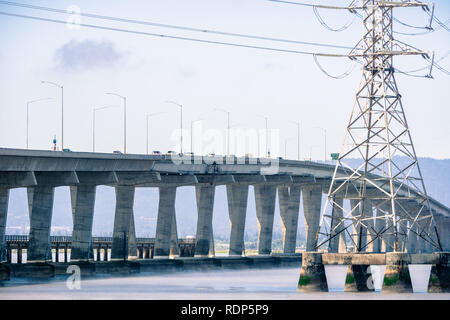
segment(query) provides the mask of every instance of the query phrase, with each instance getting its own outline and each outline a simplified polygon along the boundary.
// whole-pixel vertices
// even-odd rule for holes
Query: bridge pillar
[[[197,226],[196,238],[195,251],[195,256],[206,257],[210,254],[210,250],[211,240],[213,236],[212,224],[214,201],[215,189],[215,185],[207,185],[205,186],[196,186],[196,195],[198,215]]]
[[[275,204],[276,198],[276,186],[274,185],[258,184],[254,186],[256,207],[256,211],[258,223],[258,255],[268,255],[271,253],[272,245],[273,225]]]
[[[331,235],[335,235],[329,242],[329,247],[328,252],[333,253],[346,252],[345,237],[344,231],[341,231],[346,227],[342,224],[338,225],[341,220],[342,222],[343,214],[343,203],[344,199],[341,197],[335,196],[333,201],[334,201],[332,208],[332,217],[333,217],[331,225],[331,229],[336,229]]]
[[[50,239],[51,224],[54,198],[54,187],[46,186],[35,186],[37,187],[28,188],[28,196],[29,206],[31,207],[30,216],[30,224],[29,243],[27,251],[27,262],[38,261],[43,261],[51,260],[52,257]]]
[[[248,185],[230,184],[232,185],[226,185],[228,206],[231,229],[230,236],[229,255],[237,255],[241,256],[244,251],[244,240],[245,222],[247,209],[248,195]]]
[[[7,219],[8,206],[9,198],[9,189],[1,187],[0,190],[0,262],[4,260],[6,257],[6,248],[5,235]]]
[[[378,238],[376,238],[373,242],[373,244],[372,249],[373,253],[381,253],[382,251],[382,240],[383,236],[384,235],[380,234],[386,227],[386,222],[385,218],[380,218],[384,215],[382,211],[378,209],[376,209],[376,213],[374,226],[375,232],[379,234]]]
[[[296,243],[298,223],[299,210],[301,191],[301,187],[297,185],[294,185],[289,187],[283,186],[278,186],[278,193],[280,212],[281,220],[282,224],[283,244],[283,254],[295,254]]]
[[[302,194],[304,214],[306,234],[306,251],[309,252],[317,251],[316,249],[317,241],[316,236],[319,230],[322,198],[322,186],[318,185],[307,185],[302,187]]]
[[[372,217],[372,221],[364,220],[363,223],[356,220],[353,221],[352,226],[354,252],[359,252],[361,247],[361,252],[367,251],[367,244],[368,230],[367,225],[373,225],[373,219]],[[369,218],[371,213],[373,217],[373,213],[372,204],[371,200],[366,199],[364,203],[361,201],[354,199],[350,199],[351,207],[353,211],[353,216],[361,215],[362,218]]]
[[[154,251],[154,258],[168,258],[170,253],[171,245],[171,240],[173,232],[172,226],[175,219],[175,207],[176,191],[176,187],[159,187],[159,202],[157,222],[156,231]]]
[[[173,213],[172,224],[170,248],[170,257],[175,257],[180,256],[180,250],[178,238],[177,229],[176,212],[174,207]]]
[[[133,211],[135,187],[133,186],[122,186],[115,186],[116,198],[116,203],[114,225],[111,254],[111,260],[116,259],[124,259],[125,254],[127,258],[136,256],[135,245],[133,245],[133,239],[135,239],[134,233],[134,224]]]
[[[445,216],[441,214],[437,214],[434,216],[435,220],[438,231],[439,237],[442,247],[444,251],[449,252],[450,250],[450,217]]]
[[[81,185],[70,187],[72,205],[73,221],[73,226],[71,250],[71,260],[87,260],[91,258],[90,254],[91,252],[90,248],[92,244],[92,230],[94,209],[96,192],[96,185],[81,184]]]
[[[363,230],[363,240],[361,246],[362,248],[366,248],[361,250],[363,251],[370,252],[373,252],[374,246],[374,242],[372,242],[372,239],[375,239],[376,235],[375,230],[375,226],[373,214],[373,205],[372,200],[368,199],[367,198],[364,202],[363,215],[364,219],[368,219],[363,221],[365,225],[364,229]]]

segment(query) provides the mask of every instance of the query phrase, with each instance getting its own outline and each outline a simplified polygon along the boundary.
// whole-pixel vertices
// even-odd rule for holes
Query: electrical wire
[[[271,47],[259,46],[242,44],[210,40],[201,39],[188,37],[177,36],[139,31],[119,28],[102,26],[82,23],[77,23],[76,26],[106,30],[127,33],[149,36],[163,38],[182,40],[197,42],[202,43],[222,45],[247,48],[256,49],[279,52],[300,54],[307,55],[314,55],[321,56],[334,57],[338,58],[349,57],[345,54],[325,53],[320,53],[304,51],[284,49]],[[0,15],[3,15],[28,19],[55,23],[62,24],[71,24],[66,21],[33,16],[24,15],[5,12],[0,11]]]
[[[313,7],[313,10],[316,17],[322,26],[331,31],[335,32],[339,32],[343,31],[347,29],[352,25],[356,18],[356,15],[352,15],[354,16],[345,24],[341,27],[336,29],[332,28],[327,24],[326,23],[320,15],[316,7]]]
[[[326,75],[331,78],[336,79],[341,79],[345,78],[350,75],[353,71],[356,65],[356,63],[353,63],[349,68],[347,71],[340,75],[332,75],[325,70],[319,62],[316,55],[313,55],[313,58],[318,68]]]
[[[325,5],[311,4],[306,3],[296,2],[281,0],[268,0],[268,1],[280,3],[284,3],[296,5],[301,6],[311,7],[315,8],[334,9],[342,9],[347,10],[352,9],[348,7],[338,6]]]
[[[200,28],[187,27],[183,26],[158,23],[149,21],[145,21],[115,17],[95,14],[81,12],[75,14],[77,15],[85,17],[106,20],[134,24],[152,26],[186,31],[199,32],[205,34],[212,34],[252,39],[297,44],[325,47],[344,49],[353,49],[349,46],[345,46],[313,42],[309,42],[296,40],[284,39],[269,37],[244,34],[219,31]],[[0,4],[38,10],[63,14],[67,14],[67,11],[59,9],[47,7],[24,4],[7,1],[0,1]]]

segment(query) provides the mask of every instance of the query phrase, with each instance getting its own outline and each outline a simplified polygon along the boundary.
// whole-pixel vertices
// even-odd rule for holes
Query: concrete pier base
[[[432,268],[431,283],[432,287],[433,285],[433,276],[437,276],[439,283],[440,292],[444,292],[446,293],[450,292],[450,252],[439,252],[441,253],[436,253],[434,254],[438,256],[438,262],[434,270]]]
[[[407,265],[411,262],[411,258],[409,254],[405,253],[392,252],[388,252],[386,255],[386,269],[384,282],[382,291],[385,293],[393,292],[400,293],[412,293],[412,287],[408,269]]]
[[[325,268],[322,262],[322,253],[314,252],[304,252],[302,255],[302,264],[298,286],[298,292],[327,292],[328,288],[326,280]]]

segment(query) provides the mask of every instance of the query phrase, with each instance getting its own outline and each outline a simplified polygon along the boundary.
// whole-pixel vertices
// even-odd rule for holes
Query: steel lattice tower
[[[430,251],[441,248],[428,198],[397,85],[393,63],[394,57],[408,55],[427,55],[427,53],[414,48],[393,38],[393,10],[397,7],[425,7],[425,4],[407,0],[400,1],[362,0],[360,5],[352,7],[362,11],[363,27],[363,37],[349,55],[351,59],[362,59],[362,76],[352,113],[347,128],[345,138],[328,193],[327,203],[323,211],[320,230],[317,236],[319,247],[328,243],[328,251],[336,252],[336,245],[341,237],[347,234],[357,251],[369,251],[375,242],[384,240],[386,251],[405,251],[407,241],[416,241],[411,244],[415,251]],[[350,199],[350,210],[344,208],[342,199]],[[327,214],[331,207],[332,214]]]

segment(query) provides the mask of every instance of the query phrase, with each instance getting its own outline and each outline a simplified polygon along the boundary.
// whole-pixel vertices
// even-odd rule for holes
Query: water
[[[158,274],[140,274],[136,276],[116,277],[96,277],[88,279],[81,279],[81,288],[77,290],[69,290],[66,284],[66,277],[60,277],[49,282],[32,282],[28,280],[13,280],[0,287],[0,299],[149,299],[153,300],[164,299],[174,300],[183,299],[225,299],[257,300],[264,299],[274,300],[310,299],[314,300],[323,299],[413,299],[437,299],[450,300],[450,294],[397,294],[363,293],[297,293],[297,284],[299,276],[300,268],[277,268],[273,269],[216,271],[202,272],[180,272],[162,275]]]

